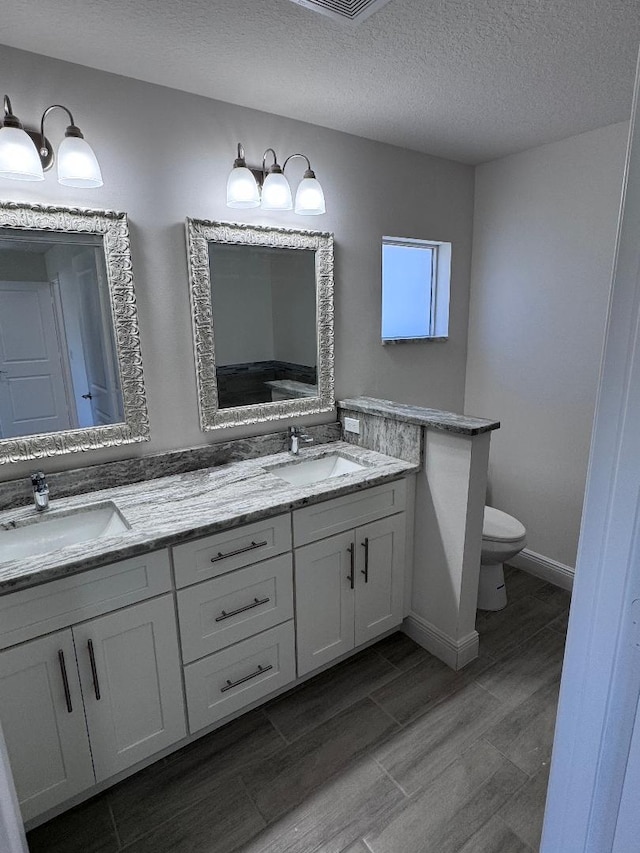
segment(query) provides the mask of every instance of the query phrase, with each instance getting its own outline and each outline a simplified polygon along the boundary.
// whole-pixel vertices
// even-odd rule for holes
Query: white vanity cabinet
[[[399,481],[294,512],[294,542],[313,541],[295,549],[296,628],[298,676],[306,674],[399,625],[403,617],[405,551],[405,482]],[[364,521],[375,516],[384,516],[378,520],[353,526],[354,521]],[[324,538],[319,537],[340,528],[344,531]]]
[[[107,615],[73,627],[73,632],[89,736],[97,783],[153,755],[186,735],[182,688],[173,596],[169,594]]]
[[[6,648],[0,652],[0,717],[24,819],[32,818],[183,738],[186,733],[181,674],[173,596],[169,593],[114,611],[121,601],[144,596],[150,578],[153,591],[170,590],[171,584],[167,552],[149,554],[0,598],[0,624],[7,630],[0,634],[0,643],[6,646],[16,630],[16,612],[23,617],[22,631],[31,636],[57,622],[67,622],[67,628]],[[114,612],[82,621],[82,617],[110,609]]]
[[[311,505],[175,545],[169,550],[155,551],[0,596],[0,715],[24,820],[37,817],[171,747],[208,730],[294,684],[304,676],[400,625],[404,614],[406,480],[397,480]]]
[[[95,781],[71,629],[67,629],[0,652],[0,719],[7,746],[16,788],[24,820],[35,816],[70,798],[93,785]]]
[[[176,577],[177,597],[189,730],[193,733],[234,713],[294,681],[296,677],[292,556],[291,551],[291,517],[289,513],[174,547],[173,552]]]

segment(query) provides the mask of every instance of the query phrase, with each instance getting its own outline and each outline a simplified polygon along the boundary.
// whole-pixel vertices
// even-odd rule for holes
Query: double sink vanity
[[[398,626],[406,615],[405,574],[407,479],[419,466],[339,441],[302,449],[297,457],[286,452],[57,500],[52,494],[52,509],[36,515],[32,507],[0,513],[0,692],[3,696],[2,722],[25,821],[126,775],[126,771],[176,748]]]
[[[490,432],[498,423],[361,396],[336,404],[334,388],[333,235],[322,232],[187,219],[185,243],[195,371],[193,406],[179,406],[170,436],[159,426],[158,446],[128,454],[125,446],[151,440],[127,216],[122,213],[0,202],[0,720],[24,820],[31,827],[127,776],[399,627],[456,670],[478,656],[475,614]],[[41,513],[28,506],[26,474],[42,464],[49,482],[50,507]],[[84,468],[56,470],[51,458],[81,451],[89,456]],[[215,432],[215,440],[189,450],[180,444],[186,435]],[[313,415],[313,447],[293,423]],[[47,505],[45,475],[35,475],[36,503]],[[248,438],[259,423],[273,428]],[[192,342],[179,340],[181,357]]]

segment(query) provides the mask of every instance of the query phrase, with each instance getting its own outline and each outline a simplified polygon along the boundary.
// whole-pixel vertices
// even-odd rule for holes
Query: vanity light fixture
[[[254,208],[260,206],[260,195],[258,185],[253,173],[246,165],[244,147],[238,142],[237,152],[238,156],[234,162],[234,166],[228,177],[227,186],[227,206],[234,208]]]
[[[282,167],[278,164],[276,152],[271,148],[266,149],[263,156],[261,169],[247,168],[243,146],[238,142],[238,154],[227,182],[227,206],[233,208],[250,208],[260,206],[263,210],[278,211],[294,210],[297,215],[320,215],[326,213],[326,208],[323,190],[312,169],[309,159],[306,155],[297,153],[286,158]],[[294,204],[290,186],[284,172],[289,161],[299,156],[306,161],[307,167],[297,189]],[[266,162],[269,153],[273,158],[273,164],[267,168]]]
[[[263,180],[260,206],[263,210],[284,211],[293,209],[293,203],[291,189],[288,181],[284,174],[283,170],[278,163],[276,152],[270,147],[264,152],[262,168]],[[273,156],[273,163],[265,174],[266,157],[270,152]]]
[[[34,181],[44,180],[43,168],[39,154],[33,140],[25,130],[21,121],[13,112],[9,97],[4,95],[4,108],[3,125],[0,129],[0,177],[19,180]]]
[[[102,186],[103,182],[100,168],[95,154],[76,125],[69,109],[63,105],[55,104],[45,109],[41,119],[39,132],[25,130],[21,122],[13,113],[9,97],[5,94],[3,124],[0,130],[0,177],[18,180],[38,181],[44,179],[44,172],[53,166],[54,159],[52,147],[44,132],[45,120],[54,109],[62,109],[67,113],[70,123],[65,132],[65,136],[58,149],[57,158],[58,181],[61,185],[83,188],[92,188]]]

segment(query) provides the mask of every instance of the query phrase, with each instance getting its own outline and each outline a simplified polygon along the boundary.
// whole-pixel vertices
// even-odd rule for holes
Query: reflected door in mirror
[[[108,285],[101,235],[60,235],[37,232],[0,234],[0,439],[121,423],[124,418]]]
[[[315,251],[308,249],[294,249],[232,244],[209,243],[209,261],[215,348],[215,358],[219,408],[230,408],[277,401],[317,396],[316,267]]]

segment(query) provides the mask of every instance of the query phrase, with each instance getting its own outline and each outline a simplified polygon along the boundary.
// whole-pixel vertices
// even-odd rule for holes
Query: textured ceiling
[[[394,0],[356,27],[337,21],[285,0],[31,0],[0,0],[0,43],[343,131],[473,164],[618,121],[629,117],[640,26],[639,0]]]

